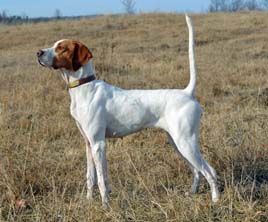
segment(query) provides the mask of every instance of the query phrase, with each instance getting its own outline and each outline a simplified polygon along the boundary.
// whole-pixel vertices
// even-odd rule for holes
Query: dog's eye
[[[67,46],[63,46],[59,45],[57,48],[57,50],[62,51],[63,52],[68,51],[69,48]]]
[[[60,44],[57,48],[58,50],[62,50],[63,48]]]

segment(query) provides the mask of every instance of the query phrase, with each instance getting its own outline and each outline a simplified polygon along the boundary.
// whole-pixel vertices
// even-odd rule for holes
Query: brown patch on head
[[[91,58],[93,57],[91,52],[90,51],[86,46],[79,42],[74,42],[75,46],[75,48],[72,61],[73,66],[73,70],[75,71],[79,69],[82,66],[86,65]]]
[[[52,67],[56,69],[63,68],[65,68],[69,70],[72,70],[72,62],[73,52],[74,48],[72,43],[71,45],[71,41],[67,40],[63,40],[57,44],[55,49],[56,55],[53,59],[53,62]]]
[[[53,60],[53,68],[57,69],[62,68],[69,70],[77,71],[80,67],[86,64],[92,56],[92,54],[88,48],[84,45],[81,43],[77,41],[68,40],[64,40],[60,42],[59,42],[56,47],[55,49],[56,55]]]

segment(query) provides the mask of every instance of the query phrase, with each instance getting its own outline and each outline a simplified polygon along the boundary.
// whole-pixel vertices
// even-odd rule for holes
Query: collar
[[[69,89],[72,88],[73,88],[77,87],[86,83],[88,83],[96,79],[94,75],[91,75],[91,76],[84,78],[68,83],[67,86]]]

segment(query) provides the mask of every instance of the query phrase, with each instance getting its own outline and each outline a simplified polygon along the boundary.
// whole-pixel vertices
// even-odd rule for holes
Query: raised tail
[[[194,98],[196,85],[197,77],[197,73],[195,59],[195,53],[194,49],[195,45],[194,40],[194,29],[191,19],[187,14],[185,15],[189,33],[189,56],[190,74],[190,80],[188,85],[185,89],[185,92]]]

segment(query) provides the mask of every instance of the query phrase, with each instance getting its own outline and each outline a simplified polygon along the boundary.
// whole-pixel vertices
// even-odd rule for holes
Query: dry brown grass
[[[197,97],[203,107],[204,114],[202,120],[200,132],[200,141],[203,154],[219,173],[222,192],[221,201],[215,205],[211,203],[210,190],[203,179],[199,195],[186,195],[190,188],[192,177],[189,169],[166,142],[165,134],[158,130],[147,130],[121,139],[108,141],[108,162],[109,178],[112,190],[110,211],[103,211],[100,206],[100,198],[96,193],[94,205],[90,205],[85,198],[85,151],[83,141],[69,113],[69,97],[59,73],[42,68],[36,63],[35,56],[37,49],[50,46],[54,41],[63,38],[70,38],[82,41],[93,50],[95,68],[98,77],[123,88],[183,88],[189,80],[188,59],[188,39],[187,30],[183,15],[171,14],[147,14],[136,16],[108,16],[92,19],[83,19],[79,21],[64,21],[14,26],[0,25],[0,107],[1,111],[0,130],[0,221],[155,221],[268,221],[268,215],[268,84],[267,80],[268,40],[268,13],[253,13],[249,12],[237,14],[220,14],[194,15],[193,19],[196,29],[196,47],[198,71]]]

